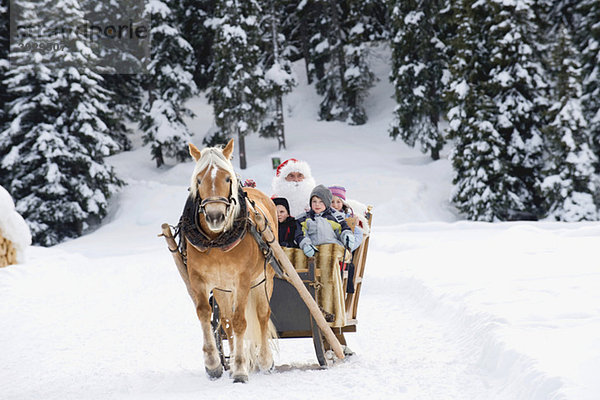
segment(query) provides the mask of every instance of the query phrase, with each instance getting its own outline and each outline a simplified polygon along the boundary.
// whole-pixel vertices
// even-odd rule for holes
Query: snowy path
[[[0,270],[0,391],[3,399],[17,400],[50,399],[196,399],[230,393],[246,400],[285,393],[291,398],[306,398],[305,393],[326,398],[346,398],[349,392],[358,398],[524,400],[572,399],[591,400],[600,392],[595,374],[600,366],[599,330],[600,272],[594,264],[580,261],[594,259],[600,235],[600,228],[594,224],[553,224],[420,223],[377,227],[373,233],[359,309],[359,331],[346,337],[357,356],[328,370],[319,370],[311,340],[280,340],[281,353],[276,357],[276,374],[251,376],[249,385],[234,385],[227,377],[212,383],[205,376],[202,363],[200,327],[184,287],[161,238],[156,237],[161,222],[176,220],[186,189],[155,181],[133,181],[119,196],[107,223],[94,233],[49,249],[29,247],[27,263]]]
[[[199,326],[184,288],[166,251],[160,247],[149,252],[126,256],[92,257],[63,250],[59,248],[50,249],[31,248],[30,263],[1,271],[0,351],[3,368],[0,384],[3,399],[61,399],[68,398],[107,399],[116,398],[196,399],[231,393],[245,399],[262,398],[267,394],[288,393],[288,398],[305,398],[304,393],[327,398],[341,398],[352,392],[358,398],[457,399],[497,399],[494,388],[485,387],[485,377],[475,368],[472,357],[477,351],[458,341],[441,320],[431,317],[396,280],[377,275],[378,268],[368,271],[359,311],[359,332],[348,336],[349,344],[359,355],[328,370],[318,370],[311,340],[279,340],[280,353],[276,358],[276,373],[269,375],[252,375],[249,385],[233,385],[228,377],[215,382],[208,381],[203,370]],[[104,247],[119,249],[124,243],[102,241],[102,248],[82,243],[77,246],[88,254],[100,254]]]
[[[359,309],[359,332],[347,335],[348,344],[358,355],[328,370],[319,370],[310,339],[280,340],[280,353],[276,358],[276,374],[251,376],[249,385],[235,385],[226,377],[212,383],[206,378],[202,362],[200,328],[188,296],[162,239],[155,236],[162,221],[176,221],[185,188],[149,181],[133,181],[118,197],[118,204],[105,225],[94,233],[49,249],[29,247],[27,263],[0,270],[0,392],[5,400],[55,399],[196,399],[233,394],[247,400],[286,393],[288,398],[306,398],[305,393],[326,398],[363,398],[489,400],[595,399],[599,390],[594,375],[600,365],[598,344],[600,272],[591,263],[573,263],[573,253],[590,260],[596,252],[600,228],[595,225],[443,223],[418,223],[376,228],[373,233]]]

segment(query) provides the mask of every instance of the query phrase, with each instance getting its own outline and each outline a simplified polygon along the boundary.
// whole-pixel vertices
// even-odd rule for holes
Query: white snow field
[[[128,184],[113,200],[110,214],[98,230],[51,248],[27,247],[25,263],[0,270],[0,398],[5,399],[266,399],[270,398],[373,399],[600,400],[600,223],[513,222],[492,224],[460,221],[449,204],[452,173],[445,149],[442,160],[434,162],[420,152],[388,138],[387,129],[393,108],[392,89],[387,80],[388,62],[385,49],[373,55],[376,72],[381,78],[368,101],[369,123],[356,128],[339,122],[316,122],[317,100],[314,90],[303,81],[302,65],[296,65],[301,84],[286,100],[287,151],[277,151],[276,141],[251,137],[247,138],[248,168],[240,176],[256,180],[259,188],[270,194],[271,156],[308,160],[318,183],[345,185],[350,197],[374,206],[373,229],[358,317],[358,332],[346,335],[349,345],[357,354],[327,370],[319,370],[311,339],[280,339],[274,373],[251,375],[248,384],[234,384],[227,375],[213,382],[204,374],[201,331],[193,307],[162,238],[157,237],[162,222],[176,223],[185,201],[192,162],[157,170],[145,147],[109,159]],[[210,108],[201,97],[190,103],[198,115],[192,122],[198,146],[211,123]]]

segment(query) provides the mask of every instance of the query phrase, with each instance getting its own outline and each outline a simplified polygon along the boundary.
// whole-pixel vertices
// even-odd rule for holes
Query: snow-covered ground
[[[597,255],[600,248],[600,224],[531,222],[490,224],[459,221],[448,201],[452,173],[448,159],[432,162],[426,155],[388,138],[387,129],[391,116],[393,91],[386,78],[388,67],[386,51],[377,51],[372,59],[381,78],[368,101],[369,123],[359,127],[316,121],[317,102],[314,89],[303,82],[286,101],[287,151],[277,151],[276,141],[252,137],[247,139],[248,167],[241,175],[255,180],[263,191],[270,192],[271,156],[308,160],[318,183],[345,185],[349,196],[374,206],[373,230],[359,312],[358,332],[346,336],[356,355],[328,370],[319,370],[310,339],[280,339],[274,374],[251,375],[248,385],[236,385],[226,376],[216,381],[208,380],[203,370],[201,333],[194,310],[162,238],[157,237],[162,222],[176,223],[185,199],[192,162],[157,171],[145,148],[122,154],[109,160],[129,184],[113,199],[110,215],[96,232],[51,248],[28,247],[25,263],[0,270],[0,391],[2,399],[193,399],[233,397],[244,399],[261,399],[284,395],[288,398],[499,399],[560,399],[589,400],[600,399],[600,263]],[[190,103],[199,117],[190,123],[198,134],[196,145],[211,123],[210,109],[202,98]],[[299,78],[303,79],[301,64],[297,66]]]

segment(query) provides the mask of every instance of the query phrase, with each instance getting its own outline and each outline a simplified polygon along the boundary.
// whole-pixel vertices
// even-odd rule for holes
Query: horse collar
[[[204,201],[199,198],[193,199],[192,196],[188,196],[179,224],[183,237],[198,250],[202,252],[206,252],[212,248],[217,248],[225,252],[229,251],[239,244],[246,234],[248,221],[246,201],[240,201],[240,209],[238,217],[235,220],[232,228],[221,233],[218,237],[211,239],[201,228],[198,221],[199,214]],[[238,188],[238,195],[240,199],[245,199],[245,193],[240,185]],[[233,195],[229,199],[233,200]],[[212,200],[216,202],[222,200]]]

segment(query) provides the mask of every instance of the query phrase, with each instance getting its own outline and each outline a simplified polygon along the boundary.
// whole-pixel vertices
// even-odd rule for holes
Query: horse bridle
[[[205,206],[208,204],[217,203],[221,203],[225,204],[227,208],[227,212],[229,212],[229,209],[233,203],[234,205],[236,201],[232,194],[229,198],[219,196],[217,197],[210,197],[202,200],[199,205],[199,212],[204,214],[205,212]]]
[[[199,203],[199,207],[198,214],[205,214],[205,206],[209,204],[216,203],[221,203],[226,205],[226,213],[228,213],[231,206],[236,203],[236,200],[232,188],[232,184],[233,180],[230,180],[230,196],[228,197],[217,196],[209,197],[205,199],[201,199]]]

